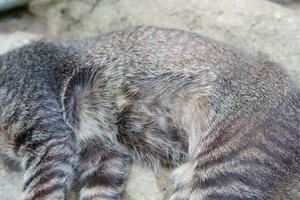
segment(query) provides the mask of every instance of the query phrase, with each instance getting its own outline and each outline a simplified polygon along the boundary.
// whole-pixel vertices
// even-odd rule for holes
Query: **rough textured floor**
[[[51,37],[84,36],[93,35],[135,25],[151,25],[178,28],[189,30],[203,34],[246,50],[254,55],[276,61],[286,68],[292,78],[300,87],[300,3],[294,0],[292,4],[280,5],[264,0],[219,0],[215,1],[205,0],[154,0],[150,1],[130,0],[113,1],[109,0],[69,0],[33,0],[29,7],[30,13],[26,8],[18,9],[0,14],[0,54],[17,47],[28,43],[44,36]],[[123,199],[130,200],[163,200],[169,184],[166,177],[168,173],[164,172],[154,175],[151,171],[134,166]],[[0,160],[0,200],[19,200],[22,186],[22,178],[20,174],[6,166]],[[72,193],[69,199],[76,200],[76,194]]]

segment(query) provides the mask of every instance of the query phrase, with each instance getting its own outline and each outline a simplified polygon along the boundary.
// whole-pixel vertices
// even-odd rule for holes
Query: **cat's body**
[[[250,58],[237,50],[206,38],[183,31],[140,27],[107,34],[91,40],[79,47],[42,42],[35,43],[10,53],[0,58],[0,96],[1,150],[6,154],[19,160],[25,172],[24,199],[64,199],[66,190],[70,187],[75,173],[79,175],[80,199],[117,199],[122,191],[130,160],[149,165],[155,169],[162,165],[176,168],[172,176],[174,187],[170,200],[299,199],[300,107],[300,92],[288,79],[284,72],[273,63]]]

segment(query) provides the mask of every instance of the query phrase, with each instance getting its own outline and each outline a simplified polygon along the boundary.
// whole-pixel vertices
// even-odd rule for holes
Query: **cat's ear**
[[[87,68],[79,68],[75,69],[72,75],[66,82],[64,86],[62,97],[62,101],[63,109],[64,119],[73,129],[77,129],[79,125],[80,121],[79,114],[81,109],[82,109],[87,90],[86,89],[90,87],[92,85],[94,76],[94,72],[91,70]]]

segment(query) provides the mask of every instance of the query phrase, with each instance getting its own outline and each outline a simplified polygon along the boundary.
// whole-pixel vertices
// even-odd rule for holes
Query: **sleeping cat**
[[[149,27],[137,27],[110,33],[81,42],[77,41],[69,42],[39,41],[8,53],[0,57],[0,152],[8,159],[12,160],[20,166],[24,172],[23,200],[44,200],[65,199],[68,190],[78,175],[79,200],[117,200],[122,192],[130,164],[136,162],[157,170],[162,166],[175,168],[171,177],[173,190],[169,200],[270,200],[300,199],[299,159],[300,155],[300,92],[282,69],[272,62],[255,59],[234,48],[193,33],[178,30]]]

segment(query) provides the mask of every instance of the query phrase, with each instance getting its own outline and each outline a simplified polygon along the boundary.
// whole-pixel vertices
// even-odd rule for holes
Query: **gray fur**
[[[173,191],[170,200],[299,199],[300,93],[282,69],[272,62],[255,59],[234,48],[195,34],[178,30],[164,29],[149,27],[136,27],[103,35],[86,41],[81,45],[70,43],[60,44],[56,42],[37,42],[0,57],[0,129],[0,151],[8,157],[20,163],[25,173],[25,183],[23,199],[65,199],[65,192],[69,189],[75,175],[79,175],[80,199],[118,199],[123,190],[124,183],[126,179],[130,161],[143,164],[157,170],[162,166],[166,166],[175,168],[171,178],[173,185]]]

